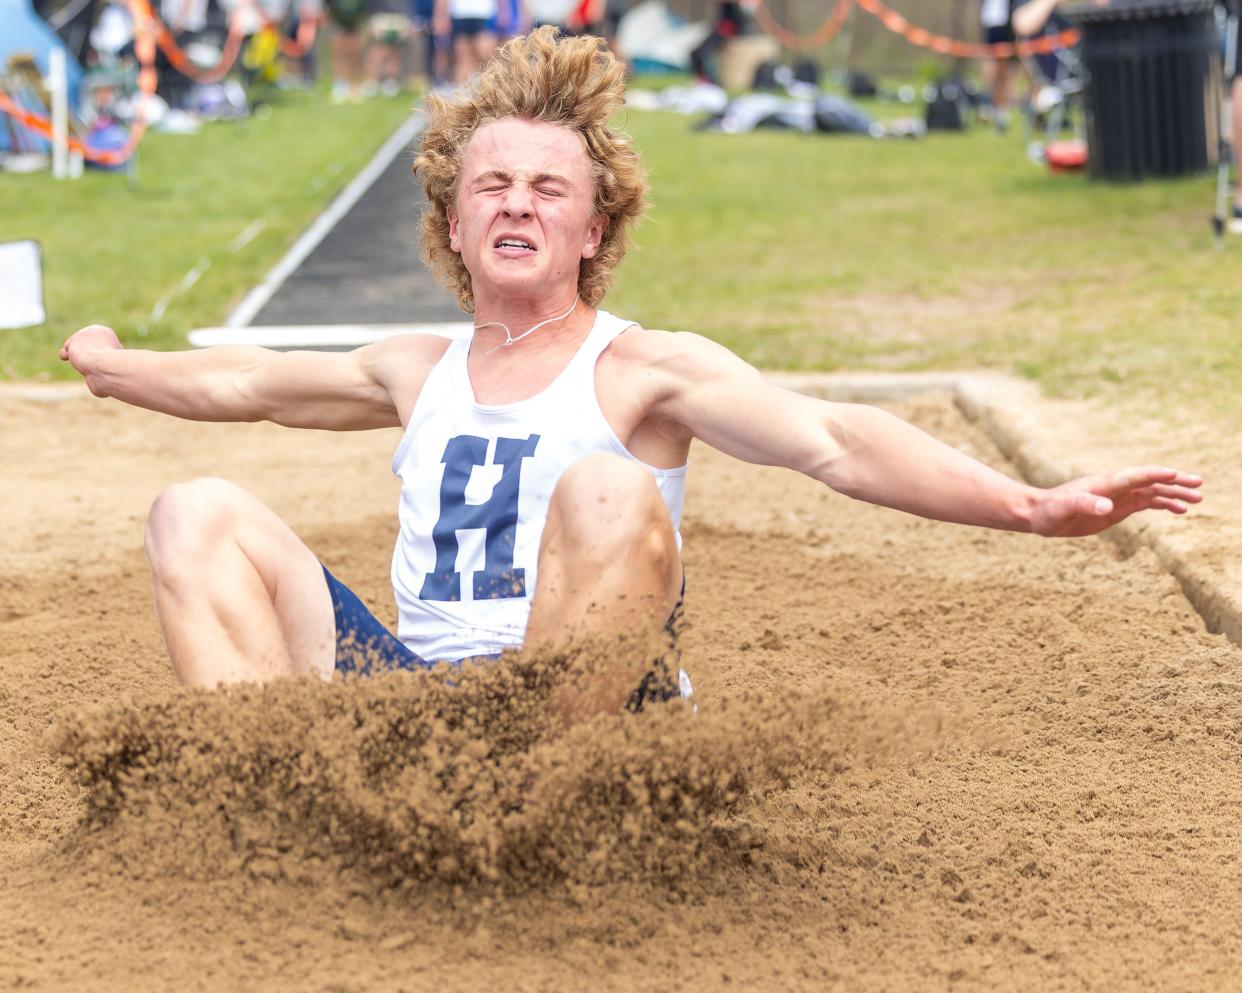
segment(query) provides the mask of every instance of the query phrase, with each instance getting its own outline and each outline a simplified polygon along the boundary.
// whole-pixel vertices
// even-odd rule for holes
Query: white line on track
[[[230,327],[246,327],[278,289],[370,187],[397,155],[409,145],[424,126],[425,116],[421,110],[416,110],[387,140],[363,169],[342,191],[324,212],[320,214],[258,286],[254,287],[228,316],[224,324]]]

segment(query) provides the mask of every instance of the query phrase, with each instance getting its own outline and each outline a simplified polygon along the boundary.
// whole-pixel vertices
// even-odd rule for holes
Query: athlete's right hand
[[[89,389],[97,396],[106,396],[101,380],[91,374],[95,371],[95,364],[93,360],[99,353],[124,348],[112,328],[100,325],[91,325],[77,331],[65,341],[60,350],[59,356],[62,360],[67,361],[85,378]]]

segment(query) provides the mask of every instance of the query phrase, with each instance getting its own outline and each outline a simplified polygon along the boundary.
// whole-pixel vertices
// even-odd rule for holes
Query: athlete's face
[[[509,117],[485,125],[476,132],[465,148],[457,200],[448,213],[451,248],[460,253],[471,276],[476,302],[520,298],[539,306],[541,299],[554,307],[576,288],[581,261],[597,254],[607,221],[595,212],[592,167],[581,137],[562,126]]]

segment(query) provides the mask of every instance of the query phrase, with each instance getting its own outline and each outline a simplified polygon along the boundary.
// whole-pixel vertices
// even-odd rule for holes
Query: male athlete
[[[1146,508],[1181,514],[1200,499],[1198,478],[1169,468],[1132,468],[1041,490],[1009,479],[876,408],[815,400],[765,383],[755,370],[721,346],[694,334],[647,330],[597,309],[644,202],[643,169],[628,139],[607,127],[623,96],[623,70],[597,38],[561,39],[550,27],[509,42],[463,98],[429,101],[429,123],[415,167],[430,200],[423,231],[424,257],[477,323],[470,342],[413,333],[340,355],[237,347],[167,353],[123,349],[112,330],[94,325],[75,333],[60,350],[97,394],[180,417],[208,421],[272,421],[286,426],[340,430],[405,427],[392,464],[403,483],[392,577],[400,618],[396,636],[388,633],[272,510],[227,481],[207,478],[174,486],[156,499],[145,532],[158,614],[176,675],[185,684],[201,685],[366,667],[359,644],[388,664],[408,667],[494,654],[506,648],[665,626],[679,603],[683,585],[678,532],[689,446],[695,438],[741,460],[796,469],[851,497],[934,519],[1055,536],[1090,535]]]

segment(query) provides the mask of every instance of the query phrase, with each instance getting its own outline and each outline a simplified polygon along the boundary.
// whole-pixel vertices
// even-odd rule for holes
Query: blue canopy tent
[[[4,69],[12,56],[24,53],[33,56],[38,70],[46,76],[49,70],[49,52],[55,48],[65,49],[70,106],[76,104],[83,71],[80,65],[50,26],[33,11],[29,0],[0,0],[0,70]],[[43,114],[48,111],[38,101],[20,93],[10,93],[11,97],[27,109]],[[0,151],[12,151],[12,139],[8,128],[0,126]]]

